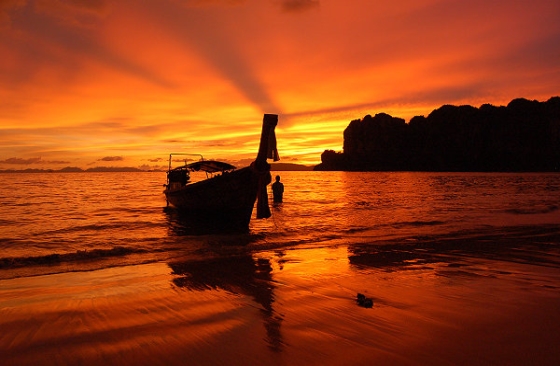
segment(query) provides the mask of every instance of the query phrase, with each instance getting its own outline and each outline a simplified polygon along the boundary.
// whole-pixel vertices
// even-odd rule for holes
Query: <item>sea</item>
[[[5,279],[151,263],[178,258],[189,260],[280,251],[347,247],[349,261],[382,267],[419,265],[446,253],[469,256],[475,255],[560,268],[560,173],[438,173],[416,172],[287,172],[271,172],[280,175],[285,187],[284,202],[274,205],[269,191],[272,218],[262,220],[252,219],[248,233],[199,232],[172,208],[167,208],[163,190],[166,172],[40,173],[0,173],[0,279]]]

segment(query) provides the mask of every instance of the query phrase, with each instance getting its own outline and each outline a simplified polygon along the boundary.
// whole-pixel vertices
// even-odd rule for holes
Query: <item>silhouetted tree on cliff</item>
[[[322,163],[317,166],[316,170],[398,171],[403,170],[432,171],[555,171],[560,170],[560,97],[554,97],[545,102],[531,101],[524,99],[516,99],[510,102],[507,107],[496,107],[486,103],[480,107],[445,105],[431,112],[428,117],[420,116],[413,117],[408,124],[401,118],[396,118],[384,113],[377,114],[372,118],[369,114],[360,120],[352,120],[344,132],[343,154],[328,150],[321,155]]]

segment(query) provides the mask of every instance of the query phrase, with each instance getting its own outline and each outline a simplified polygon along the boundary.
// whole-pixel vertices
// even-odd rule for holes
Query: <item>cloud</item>
[[[279,1],[282,11],[288,13],[294,13],[306,11],[316,8],[320,7],[320,0],[281,0]]]
[[[102,19],[110,14],[110,0],[35,0],[33,4],[36,12],[44,14],[57,19],[63,22],[72,24],[73,26],[84,27],[88,27],[97,23],[99,19]]]
[[[0,19],[8,17],[10,28],[5,39],[0,39],[0,51],[3,45],[10,50],[11,64],[8,72],[2,72],[2,65],[0,61],[0,79],[14,84],[32,80],[41,70],[52,69],[59,80],[68,82],[71,77],[77,77],[93,64],[105,66],[111,70],[126,74],[163,88],[175,88],[175,83],[170,79],[162,76],[160,71],[154,71],[108,45],[99,29],[103,29],[106,23],[106,13],[109,13],[109,6],[103,1],[76,1],[66,2],[50,0],[43,0],[34,2],[18,3],[4,9],[0,6]]]
[[[178,0],[178,2],[187,6],[192,7],[218,6],[234,6],[246,2],[246,0]]]
[[[9,28],[11,24],[11,19],[10,12],[16,8],[24,6],[27,0],[0,0],[0,30],[5,27],[5,28]]]
[[[43,161],[41,157],[35,158],[29,158],[27,159],[17,158],[13,157],[15,158],[9,158],[4,160],[0,160],[0,163],[16,165],[21,165],[44,164],[66,164],[70,163],[68,161],[54,160],[44,160]]]
[[[165,165],[158,165],[140,164],[142,165],[138,165],[137,168],[144,171],[155,170],[167,170],[169,166]]]
[[[0,161],[0,163],[11,164],[28,165],[37,163],[41,162],[41,158],[31,158],[27,159],[17,158],[11,158],[4,160]]]
[[[113,162],[116,161],[124,161],[124,158],[121,156],[107,156],[97,160],[100,161]]]
[[[373,114],[381,112],[391,107],[396,105],[405,110],[407,105],[428,106],[437,106],[450,103],[461,103],[466,100],[478,100],[483,97],[479,91],[489,87],[488,85],[481,82],[473,82],[455,86],[450,85],[431,87],[425,87],[424,90],[413,90],[409,92],[403,92],[397,97],[378,98],[374,100],[361,103],[349,104],[335,104],[329,107],[315,109],[303,110],[284,115],[283,118],[290,119],[314,118],[320,121],[324,118],[329,119],[337,119],[343,116],[350,118],[363,117],[358,113],[364,113]],[[409,120],[413,115],[398,116]]]
[[[68,164],[71,162],[64,160],[50,160],[48,161],[43,161],[43,163],[52,164]]]
[[[161,142],[168,143],[181,143],[189,146],[190,147],[218,147],[237,146],[238,141],[232,140],[215,140],[211,139],[205,140],[185,140],[169,139],[165,139]]]
[[[320,7],[320,0],[271,0],[275,3],[279,5],[282,11],[290,13],[301,12]],[[225,6],[237,6],[248,2],[246,0],[177,0],[177,2],[186,6],[196,8],[196,7]]]
[[[238,16],[247,19],[241,32],[234,30],[239,26],[232,15],[221,11],[213,12],[204,11],[204,9],[194,9],[186,10],[180,6],[174,7],[169,4],[165,7],[159,6],[159,3],[150,3],[149,9],[152,20],[157,17],[158,26],[166,27],[169,33],[174,35],[184,43],[185,49],[195,50],[196,54],[217,71],[224,79],[230,83],[250,102],[264,112],[274,111],[280,113],[281,109],[261,78],[256,71],[246,51],[247,43],[247,37],[253,37],[245,32],[256,26],[260,26],[259,19],[251,15],[247,6],[237,11]]]
[[[351,6],[343,1],[289,0],[0,0],[0,162],[6,164],[48,164],[37,156],[53,161],[66,159],[83,166],[108,154],[125,157],[127,161],[165,156],[170,151],[198,151],[208,158],[220,155],[232,159],[252,158],[258,148],[260,111],[281,114],[277,134],[283,160],[295,157],[305,162],[317,160],[324,148],[342,145],[342,132],[351,120],[380,112],[407,119],[425,114],[443,104],[504,104],[517,97],[542,100],[558,94],[560,43],[559,1],[543,0],[523,2],[473,0],[467,4],[453,0],[353,1]]]

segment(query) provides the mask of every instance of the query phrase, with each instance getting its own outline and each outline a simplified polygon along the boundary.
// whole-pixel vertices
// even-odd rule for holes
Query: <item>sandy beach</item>
[[[108,364],[131,365],[356,365],[360,364],[423,365],[556,365],[560,359],[558,344],[560,340],[560,269],[554,264],[466,255],[439,254],[437,260],[370,261],[365,254],[356,262],[356,253],[343,244],[329,247],[295,249],[224,258],[155,261],[151,263],[10,279],[0,281],[0,351],[3,365],[91,365]],[[358,292],[374,300],[373,308],[360,307],[355,299]]]

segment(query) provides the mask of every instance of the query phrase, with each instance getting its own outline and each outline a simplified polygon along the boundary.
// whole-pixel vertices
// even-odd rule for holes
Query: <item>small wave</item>
[[[362,265],[373,267],[412,267],[421,265],[425,266],[437,263],[447,263],[449,268],[463,267],[463,262],[469,258],[478,258],[560,268],[560,253],[557,246],[560,241],[560,228],[556,225],[490,227],[478,229],[457,231],[438,235],[405,237],[368,243],[357,243],[349,246],[349,259],[351,264]]]
[[[411,226],[415,227],[432,226],[441,225],[445,223],[442,221],[434,220],[432,221],[420,221],[400,222],[396,223],[391,226],[398,227],[404,227]]]
[[[372,230],[371,227],[354,227],[352,228],[342,229],[341,232],[347,234],[353,234],[358,233],[367,232]]]
[[[3,226],[12,225],[15,221],[4,219],[0,219],[0,226]]]
[[[518,215],[524,215],[541,214],[545,214],[557,211],[560,208],[556,205],[548,205],[550,206],[542,207],[521,208],[509,209],[505,211],[508,213]]]
[[[154,228],[161,227],[161,224],[157,222],[137,220],[133,222],[119,221],[112,223],[97,223],[81,225],[76,225],[68,227],[46,231],[42,234],[68,234],[90,232],[94,232],[114,230],[130,229],[133,224],[135,229],[150,228]]]
[[[54,265],[64,263],[91,260],[112,257],[120,257],[135,253],[145,253],[147,250],[120,246],[115,246],[115,247],[108,249],[79,250],[75,252],[61,254],[55,253],[39,256],[17,257],[0,258],[0,269],[8,269],[32,266],[49,265]]]

